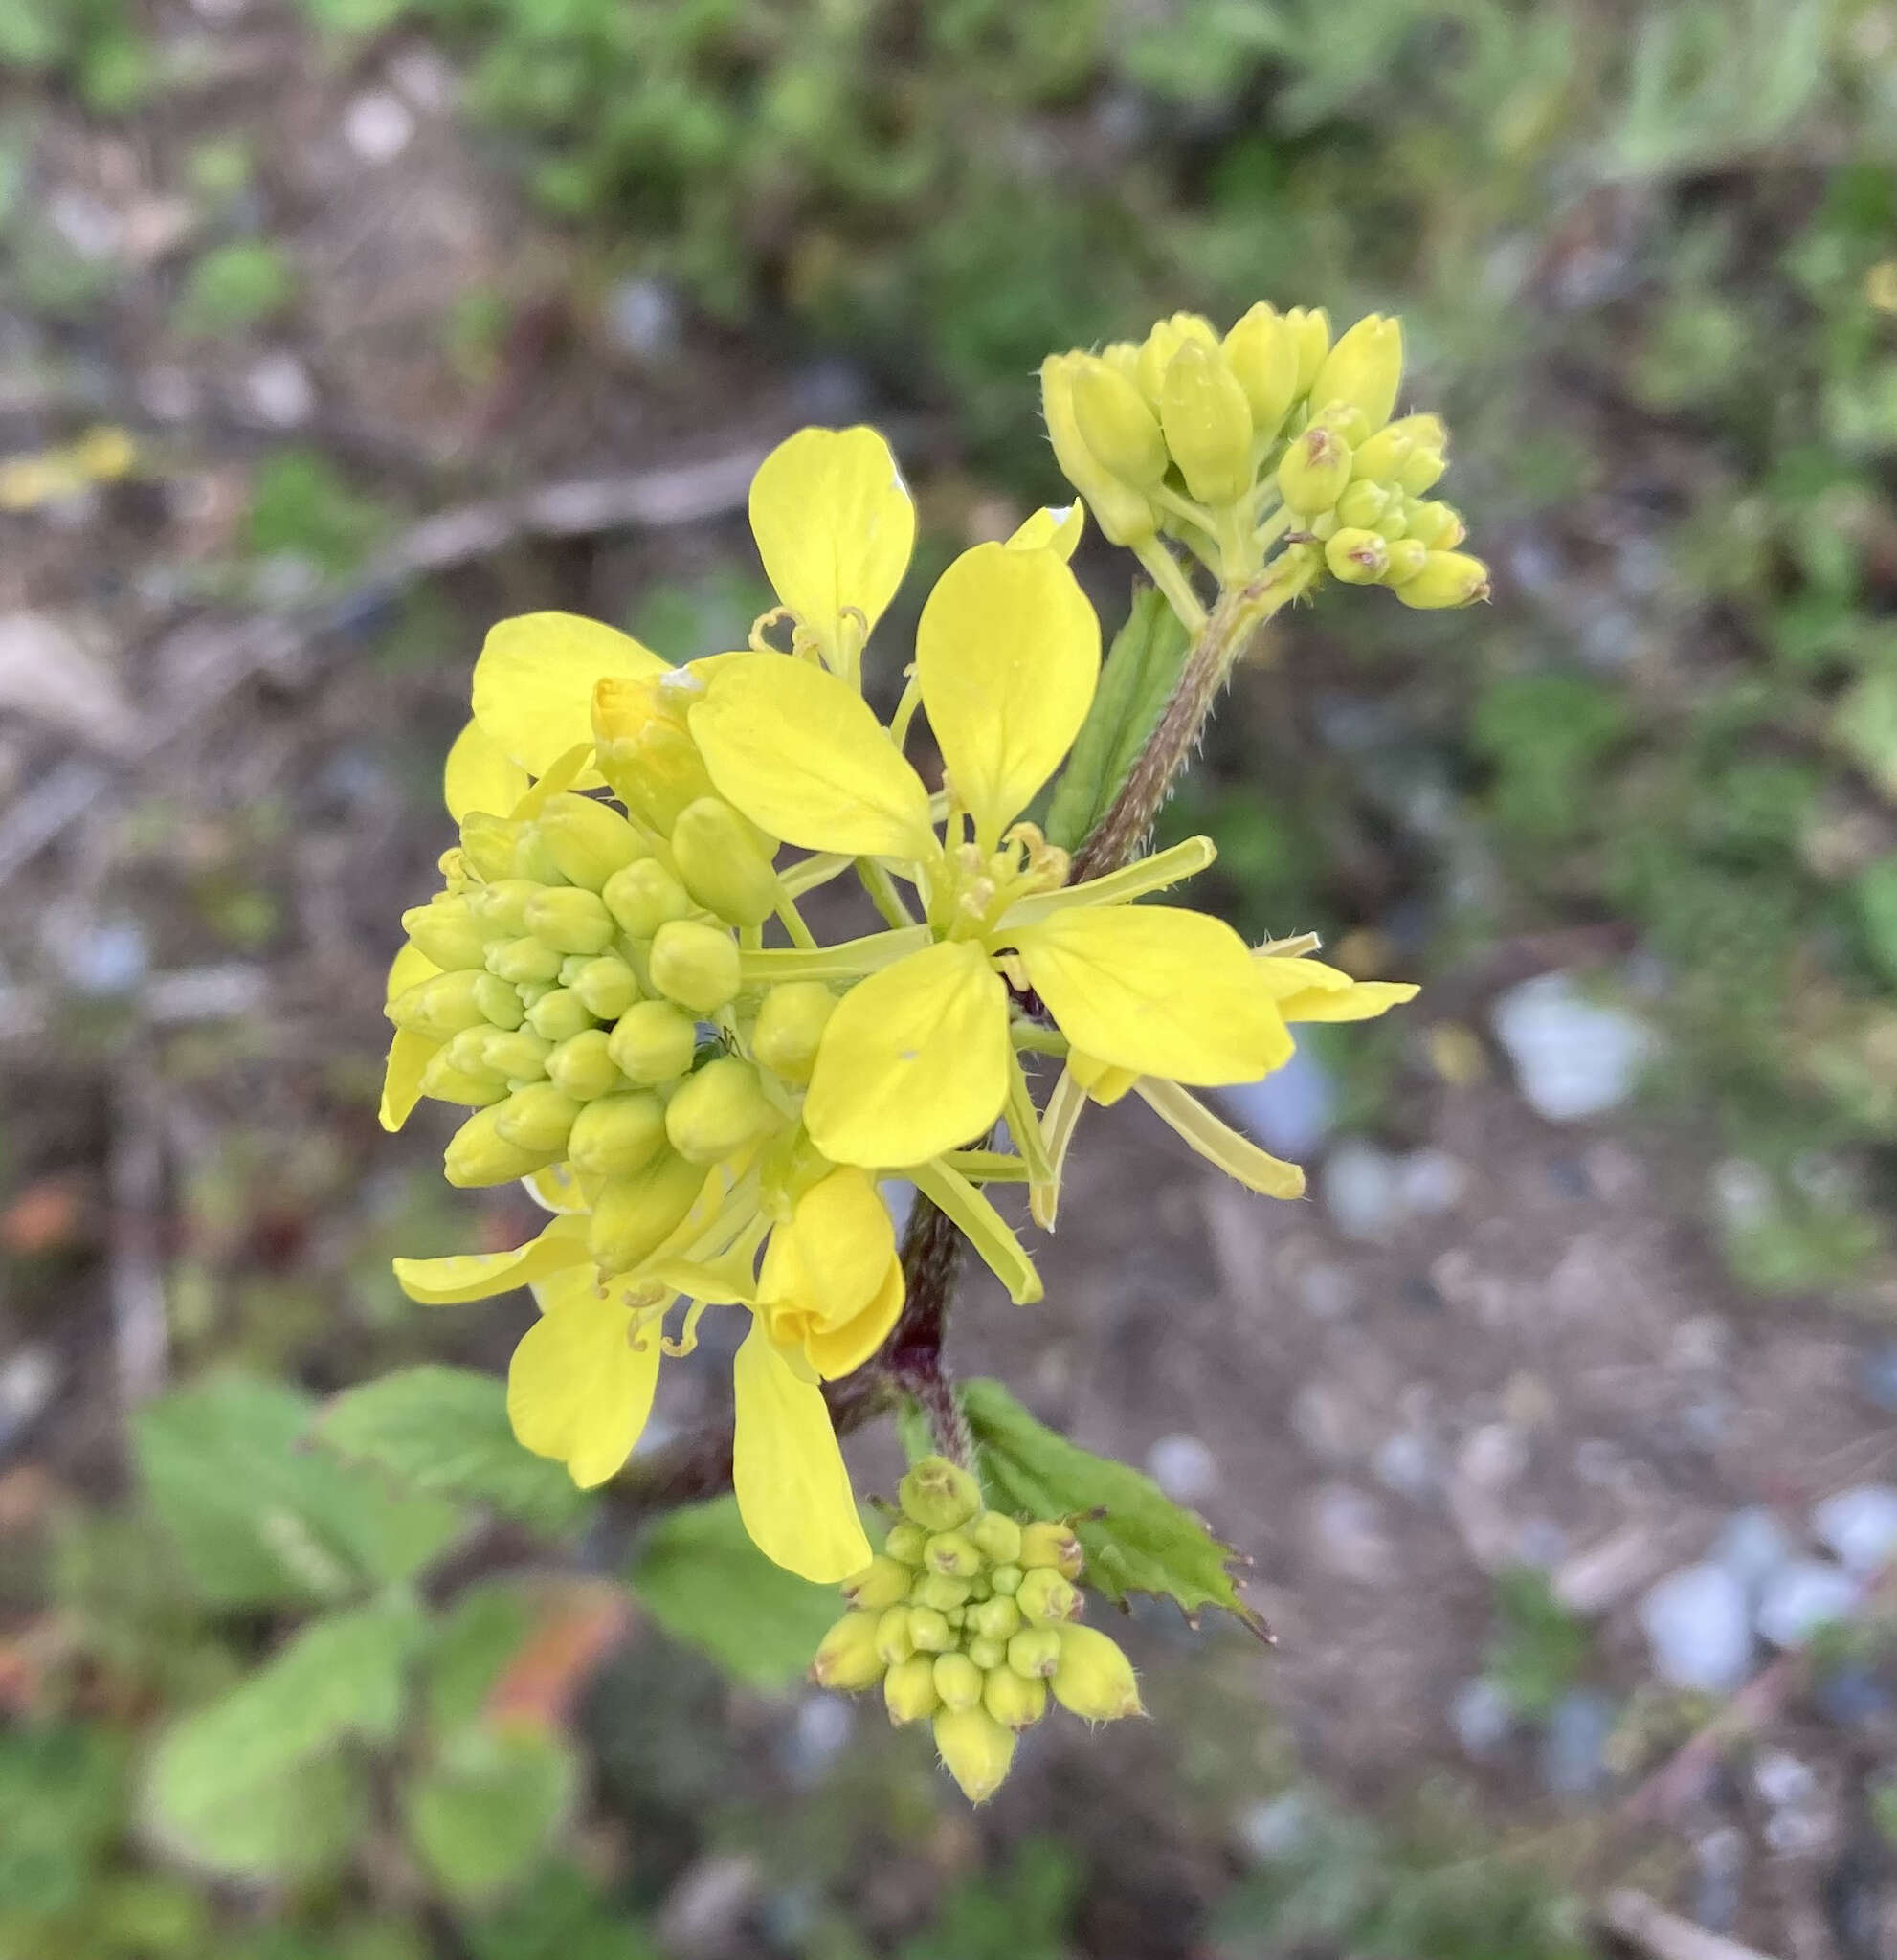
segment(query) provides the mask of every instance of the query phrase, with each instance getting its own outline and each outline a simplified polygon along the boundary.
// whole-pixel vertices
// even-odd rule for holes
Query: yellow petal
[[[771,835],[809,850],[914,860],[934,848],[926,790],[859,693],[846,682],[812,664],[772,654],[733,657],[718,663],[687,720],[718,791]]]
[[[571,1165],[561,1163],[545,1167],[522,1180],[529,1195],[543,1210],[556,1214],[573,1214],[588,1211],[589,1200]]]
[[[1060,913],[1014,935],[1033,986],[1072,1043],[1099,1060],[1146,1075],[1204,1085],[1254,1080],[1288,1059],[1291,1039],[1242,940],[1230,927],[1207,915],[1180,908],[1134,905]]]
[[[834,1162],[882,1169],[907,1167],[977,1137],[995,1121],[1007,1097],[1011,1058],[1006,989],[979,947],[967,942],[944,942],[921,950],[857,984],[841,1000],[825,1027],[804,1109],[805,1127],[820,1151]]]
[[[409,1030],[397,1030],[387,1056],[378,1113],[381,1127],[391,1132],[399,1131],[420,1098],[422,1078],[428,1064],[442,1044]]]
[[[587,1249],[588,1219],[584,1214],[555,1217],[535,1239],[509,1251],[422,1259],[397,1258],[392,1263],[395,1276],[407,1296],[424,1304],[458,1303],[486,1298],[544,1279],[567,1267],[585,1265],[590,1282],[591,1270]]]
[[[881,1284],[861,1312],[837,1327],[810,1335],[805,1344],[806,1356],[823,1379],[835,1379],[853,1371],[877,1351],[899,1317],[905,1295],[904,1274],[900,1259],[891,1256]]]
[[[849,1479],[820,1389],[799,1377],[770,1338],[762,1323],[756,1320],[734,1360],[735,1426],[733,1455],[733,1485],[742,1520],[757,1547],[777,1564],[816,1584],[838,1583],[870,1563],[871,1550],[861,1526]]]
[[[1042,1144],[1050,1173],[1045,1179],[1030,1183],[1030,1210],[1036,1223],[1048,1232],[1056,1230],[1060,1176],[1078,1120],[1088,1099],[1084,1086],[1075,1073],[1070,1057],[1047,1101],[1042,1115]]]
[[[1302,1168],[1270,1155],[1216,1117],[1200,1102],[1176,1084],[1141,1078],[1135,1084],[1136,1092],[1196,1151],[1251,1190],[1279,1199],[1296,1199],[1306,1192],[1306,1176]]]
[[[601,1298],[588,1275],[578,1275],[570,1284],[547,1288],[544,1313],[516,1347],[508,1372],[507,1408],[516,1437],[530,1452],[566,1462],[575,1483],[586,1489],[606,1481],[624,1464],[643,1430],[651,1409],[660,1360],[657,1326],[647,1328],[639,1345],[634,1346],[635,1316],[619,1298]]]
[[[1254,951],[1254,965],[1274,998],[1281,1000],[1310,991],[1342,991],[1356,984],[1349,974],[1338,969],[1306,957],[1293,957]]]
[[[503,816],[510,814],[529,788],[528,776],[476,722],[470,721],[452,745],[445,762],[443,780],[444,798],[449,813],[458,824],[469,812],[481,812]]]
[[[1066,506],[1039,508],[1006,540],[1008,547],[1016,549],[1052,548],[1064,560],[1071,560],[1084,530],[1084,506],[1077,500]]]
[[[1136,1071],[1111,1065],[1079,1049],[1071,1049],[1068,1059],[1069,1070],[1090,1099],[1103,1106],[1112,1106],[1131,1089],[1138,1077]]]
[[[1070,569],[1058,552],[988,544],[962,554],[944,573],[924,608],[916,637],[916,669],[923,700],[955,792],[975,818],[977,841],[989,850],[1060,763],[1084,719],[1097,683],[1100,660],[1099,621]]]
[[[895,1249],[894,1222],[872,1178],[859,1169],[846,1166],[832,1171],[799,1198],[791,1226],[809,1296],[806,1306],[827,1326],[836,1327],[854,1319],[882,1288]]]
[[[1353,982],[1345,990],[1315,989],[1288,996],[1278,1003],[1280,1013],[1286,1022],[1347,1022],[1375,1017],[1415,998],[1420,989],[1413,983]]]
[[[441,969],[412,943],[405,943],[393,957],[385,984],[385,1004],[425,980],[435,977]]]
[[[976,1253],[1001,1281],[1015,1304],[1031,1304],[1043,1297],[1042,1281],[1015,1233],[982,1192],[955,1169],[947,1158],[939,1157],[909,1168],[915,1186],[964,1234]]]
[[[782,602],[801,616],[831,650],[836,643],[844,608],[861,612],[867,635],[899,588],[911,553],[915,527],[914,508],[891,451],[876,431],[860,426],[842,431],[805,429],[785,441],[767,457],[750,485],[749,513],[752,531],[768,576]]]
[[[535,775],[542,775],[568,750],[592,742],[591,707],[594,686],[601,678],[655,676],[667,670],[667,663],[635,640],[601,622],[559,612],[543,612],[503,620],[491,629],[475,666],[472,688],[473,715],[481,731],[505,756]]]

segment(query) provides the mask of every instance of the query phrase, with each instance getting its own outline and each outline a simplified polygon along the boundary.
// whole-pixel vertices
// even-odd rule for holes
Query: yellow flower
[[[1099,673],[1098,621],[1059,549],[1027,542],[975,546],[949,566],[925,606],[916,639],[916,686],[945,761],[950,809],[948,838],[937,839],[926,787],[855,691],[819,668],[766,655],[712,662],[686,719],[718,791],[770,834],[810,851],[877,858],[918,888],[928,917],[900,959],[874,943],[824,1031],[802,1117],[815,1145],[831,1161],[875,1167],[915,1166],[981,1135],[1001,1114],[1031,1115],[1010,1025],[1034,997],[1074,1046],[1134,1073],[1208,1085],[1253,1080],[1283,1061],[1291,1046],[1280,1013],[1242,940],[1221,922],[1187,909],[1129,904],[1211,861],[1202,838],[1104,879],[1066,887],[1067,858],[1016,818],[1059,765],[1087,714]]]

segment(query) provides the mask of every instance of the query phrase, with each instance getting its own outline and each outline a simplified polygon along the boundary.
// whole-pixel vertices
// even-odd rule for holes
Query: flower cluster
[[[1131,1665],[1111,1638],[1078,1623],[1083,1558],[1079,1538],[1064,1521],[1026,1522],[985,1508],[975,1478],[939,1456],[916,1462],[900,1484],[903,1518],[888,1530],[882,1552],[843,1587],[851,1609],[825,1636],[812,1667],[815,1682],[852,1693],[881,1684],[890,1721],[899,1726],[929,1718],[941,1758],[971,1801],[980,1803],[997,1789],[1009,1771],[1018,1732],[1040,1721],[1050,1699],[1093,1724],[1143,1712]]]

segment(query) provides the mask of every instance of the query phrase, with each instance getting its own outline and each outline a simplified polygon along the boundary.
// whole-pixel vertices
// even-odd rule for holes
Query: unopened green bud
[[[459,833],[464,862],[477,877],[489,882],[511,878],[516,840],[523,827],[515,821],[486,813],[469,813],[460,820]]]
[[[674,920],[661,925],[653,939],[649,962],[652,985],[659,994],[699,1014],[710,1014],[728,1004],[741,985],[738,945],[728,931],[692,920]]]
[[[1070,353],[1048,356],[1041,368],[1043,416],[1060,471],[1088,503],[1104,534],[1113,543],[1131,547],[1151,539],[1157,528],[1157,516],[1146,496],[1118,480],[1096,458],[1081,435],[1074,405],[1074,379],[1078,365],[1088,357]]]
[[[1044,1680],[1019,1674],[1010,1666],[998,1665],[988,1670],[984,1683],[983,1704],[987,1712],[999,1724],[1012,1731],[1018,1731],[1034,1725],[1044,1715],[1048,1697]]]
[[[532,822],[522,822],[515,836],[511,877],[547,887],[557,887],[563,883],[562,876],[544,836]]]
[[[1378,521],[1392,501],[1391,492],[1384,484],[1359,479],[1352,480],[1340,497],[1334,510],[1340,526],[1375,528]]]
[[[934,1659],[925,1652],[890,1663],[883,1682],[885,1704],[892,1725],[900,1726],[933,1716],[942,1704],[934,1684]]]
[[[982,1672],[965,1653],[955,1652],[937,1656],[933,1663],[934,1682],[937,1693],[945,1706],[951,1709],[971,1708],[980,1704],[983,1684]]]
[[[868,1687],[883,1677],[884,1665],[876,1649],[878,1615],[872,1613],[852,1611],[831,1627],[820,1643],[811,1665],[811,1677],[824,1687],[849,1692]]]
[[[1447,469],[1447,430],[1440,417],[1433,413],[1420,413],[1405,417],[1390,426],[1410,437],[1412,448],[1395,474],[1395,479],[1403,490],[1413,496],[1421,496],[1434,486]]]
[[[1462,553],[1430,550],[1420,570],[1395,590],[1400,602],[1417,610],[1443,610],[1465,606],[1488,598],[1491,589],[1486,566],[1480,560]]]
[[[959,1530],[930,1536],[925,1548],[925,1565],[933,1572],[956,1578],[971,1580],[981,1571],[984,1561],[975,1545]]]
[[[933,1733],[943,1762],[970,1802],[979,1804],[993,1794],[1006,1778],[1012,1762],[1015,1739],[1014,1733],[993,1720],[983,1708],[978,1706],[955,1710],[944,1709],[934,1717]]]
[[[1005,1641],[1021,1628],[1022,1615],[1014,1596],[993,1596],[971,1610],[971,1623],[976,1633],[984,1637]]]
[[[588,1244],[591,1256],[605,1274],[612,1275],[634,1267],[657,1250],[682,1221],[705,1183],[705,1169],[665,1150],[636,1176],[608,1180],[593,1202]]]
[[[772,850],[756,827],[721,797],[711,796],[694,801],[680,813],[669,837],[673,858],[683,884],[699,905],[733,925],[756,926],[771,916],[782,895],[772,864]]]
[[[980,1487],[971,1474],[942,1456],[931,1456],[916,1461],[901,1481],[898,1496],[906,1517],[931,1533],[953,1531],[973,1517],[981,1508]]]
[[[1034,1624],[1045,1626],[1057,1624],[1074,1616],[1080,1609],[1081,1599],[1076,1588],[1053,1568],[1035,1568],[1026,1572],[1013,1598],[1025,1619]]]
[[[1375,531],[1347,526],[1335,531],[1325,546],[1326,561],[1332,574],[1344,583],[1368,584],[1377,582],[1383,575],[1388,566],[1388,547],[1384,539]]]
[[[900,1603],[889,1606],[879,1615],[877,1642],[879,1654],[887,1665],[893,1666],[911,1658],[915,1650],[909,1625],[909,1607]]]
[[[1028,1569],[1051,1568],[1069,1580],[1079,1580],[1084,1567],[1084,1551],[1078,1535],[1070,1525],[1058,1521],[1038,1521],[1023,1527],[1019,1564]]]
[[[1361,411],[1373,432],[1381,429],[1393,412],[1401,380],[1402,345],[1400,323],[1395,318],[1373,314],[1358,321],[1332,346],[1311,386],[1310,394],[1314,407],[1321,409],[1333,402],[1343,402]]]
[[[870,1564],[844,1583],[842,1592],[852,1605],[867,1610],[882,1611],[906,1599],[913,1577],[910,1568],[885,1555],[873,1558]]]
[[[567,1040],[593,1025],[593,1018],[577,993],[566,989],[551,988],[533,1002],[525,1012],[526,1024],[545,1039],[556,1044]]]
[[[613,734],[596,745],[599,769],[627,808],[656,833],[669,834],[681,812],[698,798],[714,792],[702,756],[683,723],[667,712],[650,713],[644,704],[655,691],[662,703],[663,692],[645,682],[628,682],[626,699],[637,702],[635,711],[623,720],[634,729],[630,735]],[[607,724],[618,720],[610,704],[622,684],[603,680],[595,690],[593,708],[595,738],[600,737]]]
[[[1165,372],[1161,397],[1161,414],[1166,446],[1194,498],[1216,508],[1234,503],[1249,492],[1253,479],[1252,455],[1253,422],[1247,395],[1218,350],[1189,340],[1175,352]]]
[[[615,954],[606,954],[583,961],[567,984],[578,995],[588,1010],[603,1022],[616,1021],[639,996],[638,983],[631,968]]]
[[[957,1645],[955,1634],[942,1611],[924,1605],[916,1605],[909,1608],[908,1627],[913,1647],[919,1655],[948,1652]]]
[[[765,1095],[755,1065],[733,1055],[716,1058],[686,1079],[666,1106],[666,1131],[673,1147],[693,1163],[716,1163],[755,1142],[785,1121]]]
[[[1298,378],[1294,399],[1309,395],[1330,345],[1328,315],[1323,308],[1293,307],[1283,316],[1292,332],[1298,359]]]
[[[1414,452],[1399,471],[1397,480],[1404,491],[1415,496],[1421,496],[1434,486],[1447,471],[1447,459],[1444,455],[1418,450]]]
[[[993,1563],[1005,1565],[1018,1562],[1022,1542],[1021,1527],[1015,1520],[1000,1512],[986,1511],[967,1526],[967,1535],[985,1557]]]
[[[1382,517],[1373,528],[1390,545],[1405,538],[1408,530],[1408,500],[1399,492],[1393,500]]]
[[[624,816],[601,801],[563,791],[548,798],[534,822],[555,867],[572,885],[598,892],[617,870],[650,855],[650,847]]]
[[[401,924],[408,938],[433,964],[446,971],[483,966],[485,938],[467,896],[443,897],[402,913]]]
[[[1073,374],[1073,403],[1080,433],[1089,452],[1113,478],[1138,491],[1147,491],[1163,480],[1168,465],[1167,444],[1158,420],[1138,389],[1101,361],[1084,355]]]
[[[1142,349],[1140,343],[1123,341],[1108,344],[1098,350],[1097,358],[1137,387],[1139,383],[1139,371]]]
[[[958,1605],[945,1610],[945,1617],[948,1625],[959,1633],[967,1627],[967,1607]],[[938,1577],[932,1575],[922,1584],[932,1587],[939,1586],[943,1583]]]
[[[491,977],[471,969],[434,975],[402,991],[386,1005],[385,1015],[399,1030],[417,1034],[430,1040],[444,1041],[465,1029],[484,1024],[485,1018],[479,991],[479,981]]]
[[[614,919],[598,894],[576,885],[543,887],[526,905],[527,928],[535,937],[563,954],[599,955],[611,944],[615,928]]]
[[[1018,1563],[995,1567],[988,1575],[993,1592],[997,1596],[1011,1596],[1017,1590],[1024,1572]]]
[[[1466,536],[1466,528],[1459,513],[1447,503],[1439,501],[1424,501],[1411,505],[1408,512],[1408,537],[1419,541],[1430,550],[1449,551],[1462,544]]]
[[[1052,1676],[1060,1662],[1060,1645],[1059,1630],[1049,1627],[1023,1628],[1008,1641],[1008,1663],[1011,1669],[1026,1678],[1044,1679]]]
[[[975,1634],[969,1638],[964,1651],[974,1665],[985,1672],[992,1668],[1006,1667],[1006,1640]]]
[[[545,1064],[551,1081],[583,1103],[625,1085],[625,1080],[610,1058],[608,1034],[602,1028],[586,1029],[555,1046]]]
[[[1247,397],[1255,438],[1268,441],[1276,436],[1298,391],[1299,366],[1296,334],[1289,323],[1265,301],[1256,303],[1228,332],[1222,345],[1226,362]]]
[[[935,1572],[927,1572],[913,1586],[913,1595],[921,1604],[950,1614],[964,1606],[970,1596],[971,1583],[968,1579]]]
[[[490,1027],[468,1036],[470,1042],[479,1040],[478,1056],[481,1066],[516,1085],[545,1078],[545,1061],[551,1052],[552,1044],[524,1027],[511,1032]],[[458,1055],[458,1065],[465,1065]]]
[[[676,1080],[690,1068],[696,1045],[696,1025],[692,1018],[667,1001],[640,1001],[628,1010],[610,1033],[609,1052],[615,1065],[634,1082],[659,1083]]]
[[[911,1568],[921,1565],[927,1535],[922,1527],[906,1520],[902,1520],[891,1526],[885,1537],[883,1548],[884,1554]]]
[[[1131,1664],[1114,1640],[1088,1626],[1067,1625],[1059,1630],[1060,1659],[1051,1681],[1054,1696],[1065,1708],[1090,1722],[1105,1722],[1144,1712]]]
[[[1314,423],[1291,442],[1278,467],[1277,481],[1285,504],[1295,513],[1313,516],[1332,507],[1350,480],[1352,455],[1347,442],[1333,431]]]
[[[507,1183],[526,1175],[558,1158],[559,1150],[529,1147],[507,1141],[499,1132],[495,1122],[506,1102],[480,1109],[451,1138],[444,1153],[444,1172],[448,1182],[458,1188],[474,1189]]]
[[[495,1111],[495,1129],[503,1140],[526,1149],[565,1156],[572,1123],[581,1110],[579,1102],[550,1082],[537,1082],[514,1091]]]
[[[1428,549],[1420,541],[1410,536],[1391,543],[1383,583],[1394,588],[1407,583],[1421,571],[1427,560]]]
[[[601,1178],[629,1177],[647,1167],[665,1142],[664,1109],[658,1097],[646,1092],[606,1094],[587,1102],[575,1119],[568,1145],[568,1157],[577,1170]]]
[[[612,875],[600,896],[621,929],[635,941],[649,941],[666,922],[684,918],[692,910],[690,897],[677,878],[654,858],[636,860]]]
[[[1395,486],[1401,469],[1414,449],[1414,440],[1399,423],[1376,431],[1352,451],[1352,476],[1355,483]]]
[[[506,1084],[489,1075],[469,1073],[455,1066],[450,1046],[436,1050],[425,1067],[421,1080],[422,1093],[436,1100],[475,1108],[490,1105],[502,1100],[507,1094]]]
[[[486,884],[469,895],[471,910],[486,936],[498,939],[522,937],[528,933],[526,910],[528,903],[544,888],[534,880],[506,877]]]
[[[821,981],[781,982],[764,996],[749,1043],[754,1058],[786,1082],[803,1086],[811,1080],[821,1036],[837,1001]]]
[[[486,970],[510,983],[548,982],[555,979],[563,963],[561,953],[532,935],[493,942],[485,950]]]
[[[1156,412],[1163,402],[1165,375],[1174,356],[1185,346],[1193,344],[1216,352],[1219,347],[1219,338],[1212,323],[1203,316],[1182,310],[1155,323],[1138,349],[1131,378],[1138,390]]]

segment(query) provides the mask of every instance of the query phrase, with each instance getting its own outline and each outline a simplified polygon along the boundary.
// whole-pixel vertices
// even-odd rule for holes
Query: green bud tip
[[[1052,1677],[1052,1692],[1060,1704],[1088,1722],[1105,1722],[1144,1712],[1131,1665],[1119,1646],[1107,1637],[1086,1626],[1069,1625],[1059,1629],[1060,1659]]]
[[[773,854],[753,825],[723,798],[712,796],[697,799],[681,812],[673,826],[670,842],[674,860],[688,893],[706,910],[734,925],[756,926],[771,916],[782,895],[772,864]]]
[[[665,1108],[666,1134],[674,1148],[692,1162],[709,1164],[721,1161],[776,1128],[784,1120],[765,1094],[755,1065],[736,1056],[724,1056],[711,1060],[683,1082]]]
[[[1047,1684],[1042,1679],[1026,1677],[1006,1666],[989,1670],[984,1682],[983,1704],[987,1712],[1004,1727],[1016,1732],[1034,1725],[1045,1713],[1048,1698]]]
[[[1037,1521],[1024,1527],[1019,1563],[1025,1568],[1054,1568],[1064,1579],[1079,1580],[1084,1568],[1084,1551],[1077,1533],[1070,1525],[1060,1521]]]
[[[577,1170],[599,1178],[630,1177],[649,1165],[665,1143],[665,1112],[658,1097],[646,1092],[603,1095],[586,1103],[574,1121],[568,1144],[568,1155]]]
[[[934,1658],[926,1653],[918,1653],[890,1664],[883,1682],[885,1706],[892,1725],[900,1726],[933,1716],[941,1705],[934,1680]]]
[[[1102,467],[1115,479],[1135,491],[1145,492],[1163,480],[1170,459],[1159,421],[1137,389],[1106,364],[1083,355],[1073,375],[1073,405],[1082,439]]]
[[[609,1054],[615,1066],[633,1082],[655,1084],[675,1080],[690,1070],[698,1036],[693,1019],[668,1001],[639,1001],[627,1010],[609,1034]]]
[[[909,1608],[909,1633],[913,1648],[919,1654],[932,1655],[948,1651],[957,1645],[954,1632],[943,1612],[926,1606],[917,1605]]]
[[[931,1572],[957,1579],[971,1580],[983,1570],[984,1561],[981,1552],[967,1535],[958,1530],[930,1536],[925,1547],[924,1563]]]
[[[964,1651],[976,1667],[984,1671],[1006,1667],[1006,1640],[977,1634],[969,1638]]]
[[[886,1668],[877,1650],[879,1615],[872,1613],[852,1611],[833,1625],[820,1643],[811,1665],[811,1676],[819,1685],[852,1693],[869,1686],[882,1678]]]
[[[1081,1597],[1076,1588],[1054,1568],[1035,1568],[1026,1572],[1014,1599],[1024,1618],[1035,1625],[1051,1626],[1074,1617],[1081,1609]]]
[[[971,1612],[971,1623],[980,1636],[1005,1641],[1020,1629],[1022,1615],[1015,1598],[998,1595],[983,1602]]]
[[[692,920],[670,920],[659,926],[653,939],[648,963],[655,991],[698,1014],[713,1014],[732,999],[741,984],[737,943],[729,931]]]
[[[616,924],[600,896],[580,886],[547,886],[536,893],[525,907],[526,926],[532,936],[564,954],[598,955],[611,944]]]
[[[644,858],[626,865],[608,880],[600,894],[604,903],[620,928],[632,939],[642,942],[652,939],[663,924],[684,918],[691,910],[691,898],[678,879],[656,859]]]
[[[877,1651],[885,1663],[891,1667],[910,1659],[916,1651],[909,1625],[909,1608],[897,1604],[882,1613],[878,1619]]]
[[[911,1595],[923,1605],[947,1613],[960,1609],[969,1599],[971,1589],[971,1580],[935,1572],[928,1572],[914,1583]]]
[[[974,1707],[981,1702],[983,1689],[983,1672],[965,1652],[951,1652],[937,1656],[933,1663],[934,1685],[944,1706],[955,1710]]]
[[[1389,546],[1376,531],[1348,527],[1336,530],[1325,546],[1326,561],[1332,574],[1345,584],[1373,584],[1383,577],[1389,563]]]
[[[592,1016],[575,991],[555,987],[539,996],[525,1011],[525,1022],[534,1032],[551,1043],[560,1043],[594,1025]]]
[[[1462,553],[1430,550],[1420,570],[1395,590],[1401,603],[1419,610],[1439,610],[1462,607],[1485,599],[1491,594],[1487,568],[1482,561]]]
[[[1022,1569],[1017,1563],[994,1567],[988,1575],[992,1590],[997,1595],[1011,1595],[1017,1590],[1023,1575]]]
[[[881,1610],[894,1606],[907,1597],[913,1575],[909,1567],[884,1555],[873,1559],[868,1567],[844,1583],[842,1592],[853,1606],[867,1610]]]
[[[1359,409],[1373,432],[1390,420],[1401,381],[1403,348],[1400,323],[1393,318],[1373,314],[1355,323],[1333,345],[1313,381],[1310,392],[1313,403],[1320,409],[1335,401]]]
[[[950,1532],[971,1520],[981,1508],[980,1487],[972,1475],[939,1455],[920,1459],[904,1477],[899,1487],[899,1499],[908,1519],[932,1533]]]
[[[788,1083],[802,1086],[810,1080],[823,1032],[837,1001],[822,982],[782,982],[765,994],[751,1036],[750,1049],[757,1061]]]
[[[892,1525],[886,1536],[883,1548],[886,1555],[911,1567],[922,1564],[927,1535],[920,1526],[904,1520]]]
[[[1059,1666],[1060,1658],[1060,1641],[1058,1630],[1048,1627],[1029,1627],[1018,1632],[1008,1641],[1008,1663],[1011,1669],[1026,1678],[1044,1679],[1051,1677]]]
[[[967,1535],[987,1559],[996,1565],[1010,1565],[1019,1561],[1022,1544],[1022,1527],[1013,1519],[999,1512],[989,1511],[982,1513],[967,1526]]]
[[[1350,446],[1335,432],[1314,423],[1290,444],[1279,465],[1277,481],[1286,505],[1295,513],[1312,516],[1331,508],[1349,482],[1351,461]]]
[[[946,1709],[936,1715],[932,1727],[942,1761],[971,1803],[983,1803],[1001,1786],[1011,1767],[1016,1737],[979,1706],[956,1710]]]
[[[1391,543],[1383,583],[1393,587],[1405,584],[1422,569],[1427,558],[1427,547],[1417,539],[1407,537]]]
[[[580,1102],[587,1102],[627,1085],[610,1058],[609,1036],[604,1029],[595,1027],[584,1030],[556,1046],[546,1059],[547,1074],[555,1084]]]

